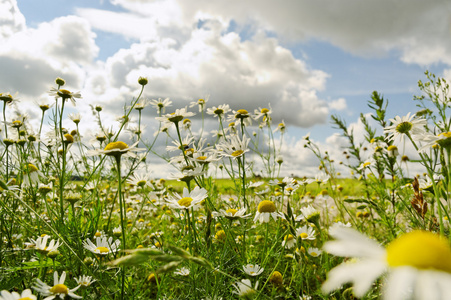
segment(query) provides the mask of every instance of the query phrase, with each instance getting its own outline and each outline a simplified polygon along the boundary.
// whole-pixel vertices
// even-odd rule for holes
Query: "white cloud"
[[[339,98],[339,99],[331,101],[329,104],[329,108],[334,110],[341,111],[346,109],[347,108],[347,104],[345,99],[343,98]]]
[[[18,8],[16,0],[3,0],[0,4],[0,39],[9,37],[15,33],[22,30],[26,27],[25,21],[25,17],[21,14]]]

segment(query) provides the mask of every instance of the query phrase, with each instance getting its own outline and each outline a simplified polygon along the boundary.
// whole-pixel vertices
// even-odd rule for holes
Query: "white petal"
[[[417,270],[413,268],[409,267],[398,267],[392,269],[389,276],[386,281],[386,284],[384,292],[384,300],[400,300],[408,298],[412,294],[414,285],[417,275]]]

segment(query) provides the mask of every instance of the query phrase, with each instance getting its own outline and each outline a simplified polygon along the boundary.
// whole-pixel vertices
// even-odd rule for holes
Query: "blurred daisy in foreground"
[[[422,299],[426,300],[437,299],[448,299],[451,294],[451,248],[447,240],[431,232],[416,230],[405,234],[392,241],[385,249],[375,241],[370,239],[353,229],[336,226],[331,228],[329,232],[336,240],[327,242],[324,246],[325,250],[334,255],[357,258],[354,260],[350,260],[336,267],[329,272],[328,277],[322,288],[323,292],[327,294],[336,289],[340,288],[345,283],[352,282],[354,286],[354,294],[358,297],[363,297],[372,286],[374,281],[384,273],[388,273],[384,286],[383,297],[387,300],[412,299]]]
[[[11,293],[5,290],[2,290],[0,294],[0,300],[17,300],[24,299],[31,300],[35,300],[38,298],[34,295],[33,295],[30,289],[26,289],[20,294],[16,292],[13,292]]]
[[[58,299],[63,299],[67,296],[76,299],[81,299],[82,297],[72,293],[77,290],[81,286],[71,289],[69,289],[64,283],[66,276],[66,272],[63,271],[60,278],[58,280],[58,274],[55,270],[54,275],[54,283],[53,287],[48,286],[48,285],[40,280],[41,279],[36,279],[36,284],[33,288],[37,291],[44,296],[46,296],[45,300],[50,300],[54,299],[58,296]]]
[[[188,276],[190,274],[190,270],[188,268],[184,267],[177,269],[174,273],[174,274],[182,276]]]
[[[242,279],[241,282],[236,282],[238,283],[234,284],[233,285],[236,290],[232,292],[239,295],[239,297],[246,298],[251,298],[256,294],[256,290],[258,286],[258,282],[256,283],[255,288],[253,288],[250,280],[248,279]]]

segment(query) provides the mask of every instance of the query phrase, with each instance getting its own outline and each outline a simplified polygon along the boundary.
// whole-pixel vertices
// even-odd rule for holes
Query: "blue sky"
[[[39,84],[51,85],[51,77],[62,76],[89,101],[103,105],[107,104],[106,117],[113,124],[116,112],[136,91],[135,81],[138,76],[147,76],[151,82],[146,96],[150,98],[168,97],[184,106],[195,99],[211,94],[209,105],[219,105],[228,101],[232,109],[264,107],[271,103],[275,122],[285,121],[288,125],[287,146],[307,156],[297,141],[310,131],[310,136],[327,149],[337,149],[338,140],[333,135],[337,132],[330,124],[330,114],[338,114],[355,127],[360,112],[369,112],[367,101],[375,89],[390,101],[388,118],[416,111],[413,94],[418,94],[417,81],[424,78],[424,71],[429,70],[440,76],[448,76],[451,62],[450,5],[445,1],[389,0],[366,2],[355,0],[329,1],[287,0],[282,3],[268,0],[243,1],[169,0],[159,1],[119,0],[103,1],[7,0],[1,5],[11,13],[1,15],[0,36],[7,47],[0,52],[0,59],[18,67],[13,70],[31,73],[36,72],[35,83],[25,88],[19,80],[23,74],[0,75],[5,89],[12,92],[19,91],[24,102],[44,97],[45,89],[39,94]],[[87,115],[91,110],[85,102],[71,110]],[[292,164],[299,167],[309,159],[299,159]],[[93,126],[93,121],[85,120],[87,130]],[[149,135],[155,126],[149,125]],[[149,112],[148,122],[153,118]]]

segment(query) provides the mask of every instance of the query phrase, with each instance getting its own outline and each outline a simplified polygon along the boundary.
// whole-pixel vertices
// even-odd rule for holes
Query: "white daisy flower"
[[[57,250],[60,245],[60,242],[53,239],[52,239],[48,245],[47,246],[47,242],[50,237],[49,235],[45,235],[45,236],[38,237],[36,240],[32,240],[35,246],[35,249],[42,252],[48,253],[54,250]]]
[[[92,283],[96,281],[97,280],[92,280],[92,276],[89,276],[83,275],[81,276],[75,279],[75,280],[79,286],[86,287],[90,286]]]
[[[202,112],[205,108],[205,106],[209,99],[210,95],[206,95],[206,97],[204,98],[199,99],[196,101],[191,102],[189,108],[190,106],[190,108],[195,106],[198,105],[199,111],[200,112]]]
[[[130,146],[128,145],[124,142],[120,141],[115,141],[117,142],[112,142],[107,145],[103,150],[101,149],[91,150],[87,152],[87,156],[91,156],[104,154],[110,156],[127,156],[136,158],[137,157],[136,153],[132,153],[144,150],[146,149],[142,148],[136,148],[137,144],[138,146],[139,141]]]
[[[372,286],[374,281],[383,274],[389,272],[384,284],[383,297],[386,300],[411,299],[429,300],[434,299],[443,300],[448,299],[451,294],[451,248],[447,239],[431,232],[416,230],[400,236],[390,243],[385,249],[375,241],[371,240],[354,229],[335,226],[328,231],[337,240],[327,242],[324,246],[325,250],[334,255],[348,257],[353,257],[357,259],[345,262],[330,271],[327,279],[322,288],[323,292],[327,294],[336,289],[340,288],[345,283],[352,282],[354,286],[354,292],[357,297],[363,297]]]
[[[248,279],[242,279],[241,282],[237,282],[236,284],[232,284],[236,290],[232,292],[240,297],[247,298],[249,298],[256,294],[256,292],[258,285],[258,280],[257,282],[254,288],[253,288],[250,280]]]
[[[427,125],[427,120],[423,118],[417,118],[414,113],[412,116],[409,112],[406,116],[401,117],[397,116],[393,119],[389,119],[393,124],[384,128],[384,133],[388,135],[388,140],[393,140],[397,143],[403,143],[405,136],[408,134],[412,136],[421,134],[425,132],[424,126]]]
[[[243,267],[243,271],[248,275],[253,276],[257,276],[261,274],[264,270],[264,268],[261,268],[259,265],[255,264],[248,264],[244,266]]]
[[[71,289],[69,289],[64,283],[66,276],[66,272],[62,272],[60,279],[58,279],[58,274],[56,270],[54,273],[54,283],[53,287],[48,286],[48,285],[40,280],[41,279],[36,279],[36,284],[33,288],[38,292],[47,298],[43,300],[50,300],[60,297],[57,299],[63,299],[67,296],[76,299],[81,299],[82,297],[72,293],[77,290],[81,286]]]
[[[185,187],[182,195],[175,194],[167,200],[170,207],[176,209],[188,209],[192,208],[196,210],[200,207],[200,203],[208,196],[206,189],[196,186],[191,192]]]
[[[315,230],[310,226],[305,225],[301,227],[296,229],[296,236],[302,238],[302,240],[314,240],[315,238]]]
[[[113,237],[108,237],[105,236],[101,237],[96,237],[96,244],[94,244],[88,237],[83,243],[84,248],[90,251],[95,254],[102,255],[107,255],[111,253],[114,253],[120,250],[119,248],[120,244],[121,243],[119,239],[116,239],[113,243]]]
[[[65,89],[61,89],[51,88],[51,89],[49,93],[50,96],[55,96],[55,98],[62,98],[64,101],[71,100],[72,103],[75,107],[76,105],[75,97],[80,99],[82,98],[80,92],[71,92]]]
[[[221,105],[217,106],[219,107],[214,106],[210,108],[207,108],[206,113],[215,116],[213,117],[223,118],[225,114],[229,113],[231,110],[228,104],[225,104]]]
[[[0,293],[0,300],[19,300],[23,299],[30,300],[35,300],[38,298],[34,295],[33,295],[30,289],[26,289],[20,294],[16,292],[11,292],[11,293],[5,290],[2,290]]]
[[[188,112],[186,106],[185,108],[177,109],[176,110],[174,113],[163,115],[165,116],[160,117],[156,117],[155,119],[164,123],[168,123],[168,122],[176,124],[176,125],[185,118],[190,117],[195,115],[194,113],[190,112]]]
[[[188,268],[184,267],[183,267],[179,269],[177,269],[174,273],[174,274],[182,276],[188,276],[190,274],[190,270]]]
[[[251,216],[251,214],[245,214],[246,212],[246,208],[242,208],[238,210],[233,208],[230,208],[226,210],[222,209],[221,208],[218,214],[218,212],[214,212],[213,214],[215,217],[220,216],[225,217],[232,220],[237,219],[245,219]]]
[[[319,249],[314,247],[312,247],[307,250],[307,251],[309,255],[313,257],[317,257],[321,255],[322,254],[322,250]]]
[[[254,218],[254,222],[258,221],[257,220],[261,223],[267,223],[269,222],[271,217],[276,221],[279,216],[280,218],[280,214],[276,211],[276,207],[274,203],[272,201],[268,200],[264,200],[259,203],[256,214]]]
[[[219,142],[221,143],[216,144],[216,148],[217,148],[219,154],[224,157],[238,158],[244,155],[244,153],[245,153],[249,151],[248,146],[250,139],[245,136],[243,136],[241,140],[240,137],[236,135],[231,135],[224,141]]]
[[[284,247],[286,249],[290,249],[296,246],[296,241],[295,237],[291,234],[288,234],[284,236],[284,240],[282,242],[282,247]]]
[[[151,105],[157,109],[157,112],[165,113],[166,107],[172,106],[172,101],[169,100],[169,98],[167,98],[163,100],[160,97],[158,100],[154,100],[154,99],[150,101],[150,105]]]

